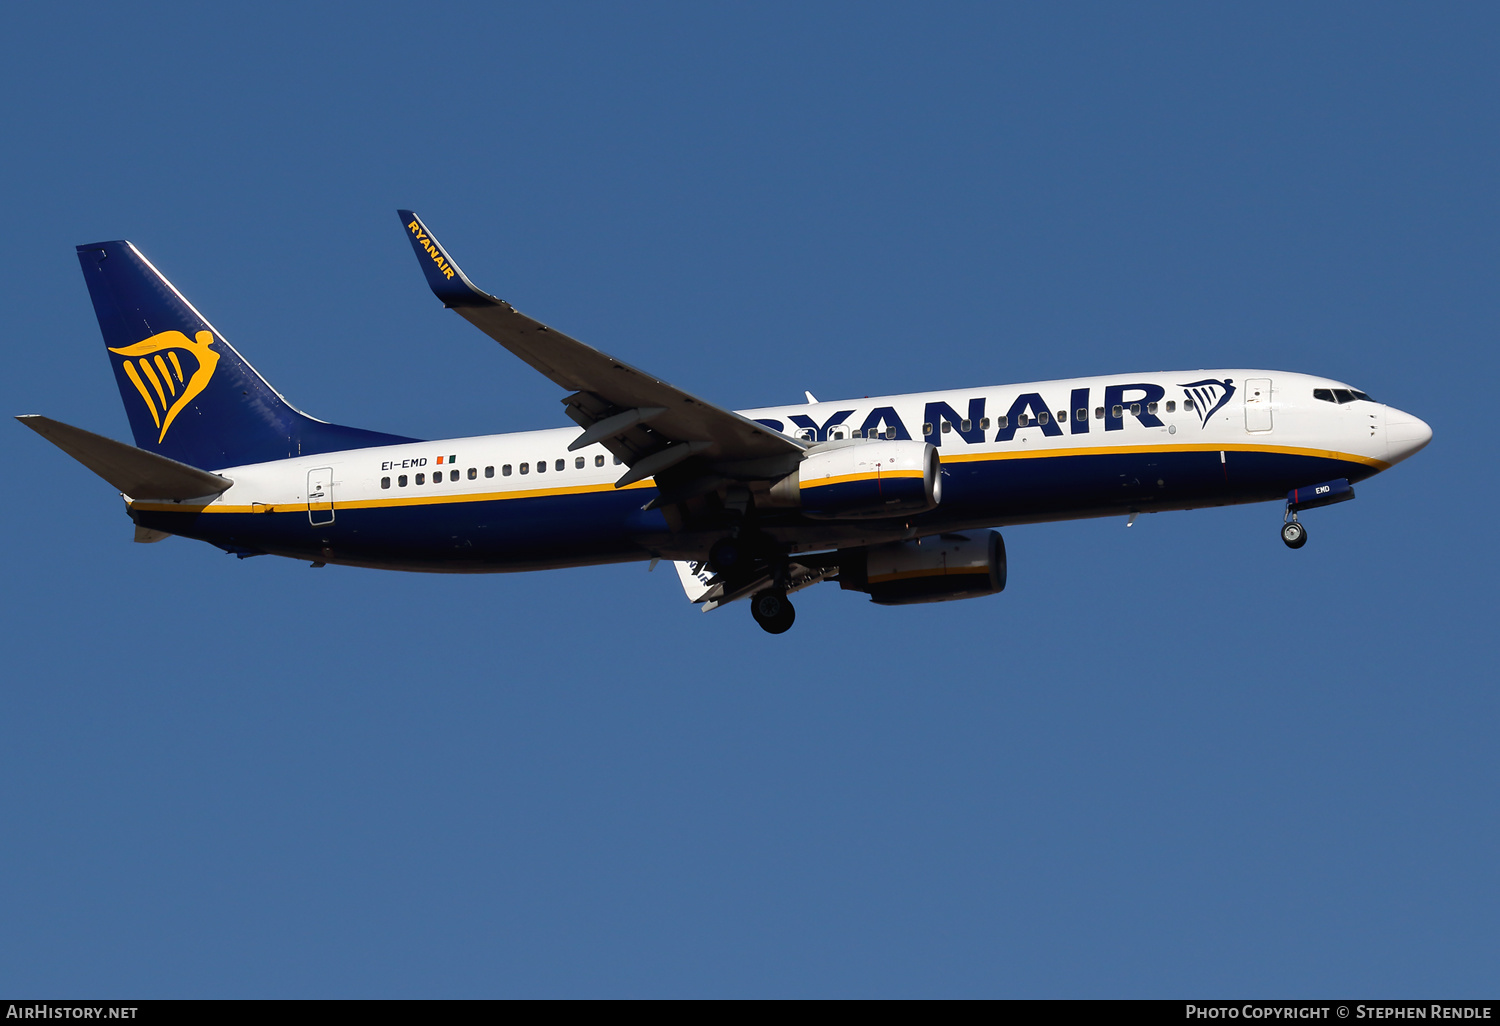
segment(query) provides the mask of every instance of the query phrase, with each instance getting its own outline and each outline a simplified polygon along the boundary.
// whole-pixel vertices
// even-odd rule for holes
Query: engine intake
[[[951,534],[839,552],[841,589],[868,593],[876,604],[898,605],[955,600],[999,593],[1006,586],[1007,564],[1003,539],[997,531],[988,531],[981,535]]]
[[[772,499],[778,504],[800,507],[805,516],[821,519],[884,517],[924,512],[937,506],[941,500],[940,460],[936,448],[924,441],[852,440],[808,451],[796,472],[776,483],[771,490]]]

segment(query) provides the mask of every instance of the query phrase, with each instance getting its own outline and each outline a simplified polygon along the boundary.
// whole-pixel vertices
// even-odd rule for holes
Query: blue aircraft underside
[[[181,513],[138,510],[132,514],[139,525],[206,541],[246,555],[260,553],[300,556],[322,562],[442,572],[503,572],[645,559],[670,540],[671,532],[660,510],[642,510],[656,492],[636,489],[565,495],[368,508],[334,508],[334,522],[313,526],[304,507],[272,513]],[[947,463],[943,467],[943,501],[936,510],[878,526],[901,531],[909,522],[919,535],[963,528],[1184,509],[1274,500],[1302,482],[1344,478],[1357,482],[1376,472],[1366,464],[1308,455],[1236,451],[1178,452],[1165,451]],[[786,512],[767,511],[762,524],[802,552],[834,547],[851,529],[847,521],[834,526]]]

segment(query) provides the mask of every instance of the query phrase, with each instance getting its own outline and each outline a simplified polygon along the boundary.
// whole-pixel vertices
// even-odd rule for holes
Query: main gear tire
[[[794,608],[784,593],[776,589],[767,589],[758,593],[751,598],[751,610],[753,618],[767,633],[780,634],[790,629],[795,620],[795,612]]]

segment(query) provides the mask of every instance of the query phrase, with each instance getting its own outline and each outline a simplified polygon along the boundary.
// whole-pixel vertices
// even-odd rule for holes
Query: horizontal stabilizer
[[[26,415],[15,418],[48,440],[120,491],[134,499],[182,500],[220,494],[233,485],[231,480],[103,436],[38,415]]]

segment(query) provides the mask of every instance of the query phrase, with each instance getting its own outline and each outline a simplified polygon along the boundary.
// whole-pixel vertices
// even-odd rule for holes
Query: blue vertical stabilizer
[[[156,269],[127,240],[80,245],[77,251],[138,447],[193,467],[215,469],[335,451],[409,442],[415,439],[324,423],[293,409]]]

